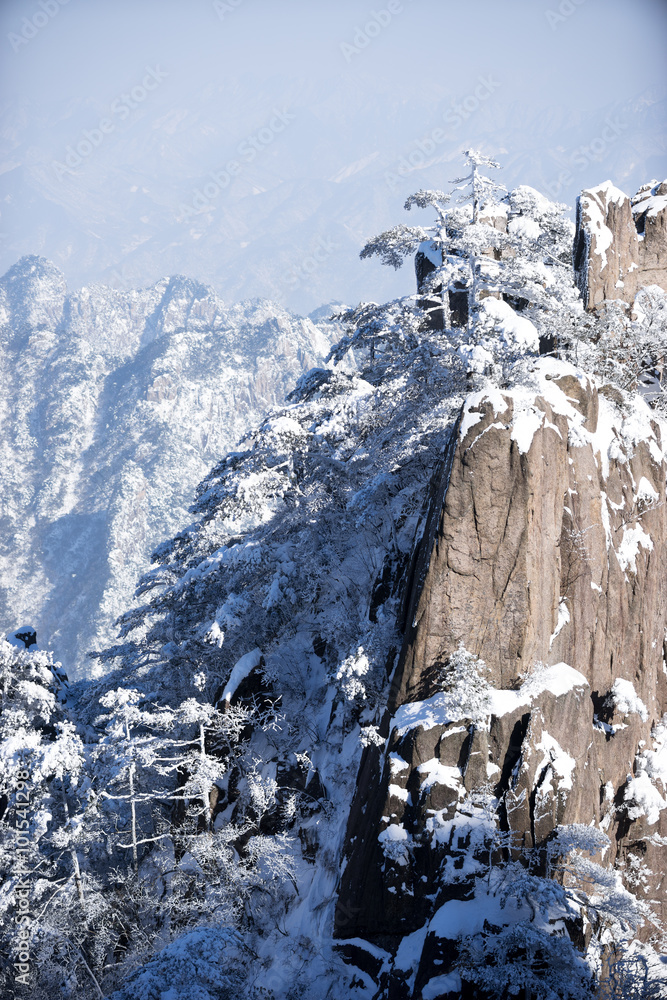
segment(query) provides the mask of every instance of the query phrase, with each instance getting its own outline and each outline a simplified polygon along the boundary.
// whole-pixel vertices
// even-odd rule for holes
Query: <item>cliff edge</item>
[[[502,804],[497,814],[509,851],[520,852],[548,843],[557,827],[578,823],[603,830],[611,841],[603,864],[621,874],[628,889],[638,891],[632,877],[642,867],[641,895],[655,901],[655,917],[667,918],[667,753],[661,720],[667,708],[667,672],[665,664],[667,521],[667,442],[664,429],[640,397],[625,397],[564,362],[544,357],[534,364],[531,384],[509,391],[480,391],[468,397],[450,437],[450,457],[432,487],[431,513],[406,598],[407,628],[384,722],[385,747],[365,750],[348,827],[347,859],[337,906],[345,916],[345,954],[368,973],[390,983],[389,997],[416,997],[430,978],[448,973],[457,954],[455,939],[470,922],[461,909],[455,922],[444,918],[454,904],[475,913],[476,840],[482,819],[473,795],[485,791]],[[462,647],[486,668],[485,723],[442,688],[447,666]],[[411,960],[405,965],[406,942],[411,934]],[[649,920],[641,933],[648,938],[653,930]]]

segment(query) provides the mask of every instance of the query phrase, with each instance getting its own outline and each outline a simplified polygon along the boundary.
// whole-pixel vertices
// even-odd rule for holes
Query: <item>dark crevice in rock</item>
[[[521,718],[517,720],[513,728],[508,746],[506,751],[501,770],[501,776],[498,785],[499,790],[503,791],[509,788],[510,780],[512,774],[521,757],[521,749],[527,732],[530,719],[530,713],[526,713]]]
[[[393,713],[399,703],[402,680],[401,673],[406,651],[415,626],[415,617],[426,578],[436,538],[441,527],[441,518],[457,445],[463,410],[461,409],[448,435],[442,460],[433,479],[432,492],[432,499],[427,512],[425,527],[419,545],[405,605],[406,610],[403,628],[405,639],[403,648],[397,669],[397,675],[390,695],[389,710]]]
[[[614,710],[613,705],[610,701],[608,692],[602,694],[598,691],[592,691],[590,695],[593,707],[593,723],[594,727],[604,732],[606,741],[612,740],[613,736],[612,722]]]
[[[629,818],[625,804],[625,791],[628,784],[623,784],[618,790],[614,797],[614,804],[616,812],[617,821],[616,834],[616,841],[619,843],[626,839],[633,821]]]
[[[470,725],[466,736],[461,746],[458,761],[458,766],[464,778],[469,764],[475,729],[473,725]]]
[[[537,844],[539,839],[536,833],[536,802],[538,794],[545,781],[550,770],[552,770],[552,763],[550,760],[542,769],[534,782],[532,790],[529,795],[530,832],[533,845]]]

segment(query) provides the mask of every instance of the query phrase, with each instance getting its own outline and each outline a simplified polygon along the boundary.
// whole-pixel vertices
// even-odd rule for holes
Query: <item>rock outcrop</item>
[[[426,314],[428,329],[441,330],[445,329],[448,319],[457,325],[464,325],[452,300],[454,293],[448,292],[450,314],[448,317],[447,303],[443,302],[442,290],[441,285],[427,291],[427,280],[442,263],[442,251],[435,246],[433,241],[429,240],[421,244],[415,256],[415,271],[417,290],[421,294],[420,305]],[[467,296],[465,296],[465,314],[467,322]]]
[[[640,242],[639,252],[638,285],[656,284],[667,291],[667,203],[667,180],[658,184],[650,183],[642,186],[632,200],[632,211]]]
[[[405,639],[383,725],[387,748],[365,750],[348,827],[348,855],[338,903],[343,951],[395,997],[418,997],[425,982],[448,972],[456,952],[444,911],[471,898],[472,875],[456,874],[474,855],[470,827],[457,826],[458,811],[472,793],[489,786],[504,803],[502,822],[516,850],[544,844],[558,824],[592,824],[606,831],[612,845],[604,860],[628,878],[641,862],[649,869],[646,898],[656,900],[657,916],[667,917],[667,797],[651,750],[667,705],[667,674],[663,660],[667,607],[667,507],[665,503],[667,443],[649,408],[638,398],[630,404],[569,365],[545,358],[535,364],[534,387],[470,395],[452,432],[448,456],[433,485],[431,511],[407,597]],[[461,645],[486,663],[492,688],[488,726],[473,725],[469,717],[453,715],[441,683],[442,670]],[[409,934],[418,959],[407,976],[402,943]]]
[[[596,309],[606,300],[617,298],[632,304],[639,288],[653,283],[667,291],[667,180],[660,183],[654,181],[642,186],[636,195],[630,198],[608,181],[592,189],[583,191],[577,202],[574,260],[575,276],[587,310]]]

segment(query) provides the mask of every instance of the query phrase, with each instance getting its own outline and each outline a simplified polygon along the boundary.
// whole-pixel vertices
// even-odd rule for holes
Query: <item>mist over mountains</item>
[[[647,178],[664,174],[665,95],[657,88],[640,89],[627,101],[609,100],[603,109],[554,103],[531,112],[519,101],[507,101],[506,76],[494,72],[422,86],[415,80],[387,113],[383,83],[361,69],[359,77],[326,77],[309,86],[279,74],[264,87],[251,89],[245,76],[176,95],[171,68],[147,67],[166,76],[141,102],[80,98],[4,107],[5,154],[0,166],[3,187],[1,268],[9,268],[22,254],[41,253],[65,271],[71,288],[97,281],[124,290],[153,283],[165,274],[188,273],[211,285],[225,300],[262,296],[303,314],[332,299],[381,301],[412,290],[412,274],[383,268],[374,262],[359,266],[357,256],[364,242],[396,218],[407,195],[420,187],[440,187],[455,176],[462,143],[481,144],[503,158],[500,180],[509,188],[525,182],[572,206],[579,189],[600,180],[600,171],[631,191]],[[112,130],[102,134],[98,125],[106,120]],[[136,74],[139,85],[147,70],[141,65]]]

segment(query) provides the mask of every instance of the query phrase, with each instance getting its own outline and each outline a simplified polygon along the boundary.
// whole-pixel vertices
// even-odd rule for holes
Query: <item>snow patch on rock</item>
[[[259,666],[263,655],[261,650],[257,647],[243,656],[236,662],[222,695],[222,700],[229,703],[243,680],[247,678],[254,669]]]
[[[648,719],[648,710],[646,706],[636,693],[634,686],[630,681],[618,677],[614,682],[609,696],[614,707],[620,714],[625,715],[636,713],[640,715],[642,721],[646,722]]]
[[[525,705],[529,705],[545,691],[559,697],[577,688],[587,687],[588,683],[584,676],[566,663],[561,662],[549,667],[539,666],[518,690],[500,689],[489,689],[490,713],[498,717],[511,713]],[[426,700],[411,702],[399,707],[391,722],[391,729],[396,728],[399,737],[411,730],[420,727],[426,730],[439,725],[447,725],[467,717],[453,708],[451,696],[446,692],[439,692]]]
[[[620,567],[625,571],[629,569],[633,573],[637,573],[636,561],[639,551],[640,546],[649,551],[653,551],[653,543],[649,535],[638,525],[630,526],[624,524],[622,541],[616,552],[616,554]]]

